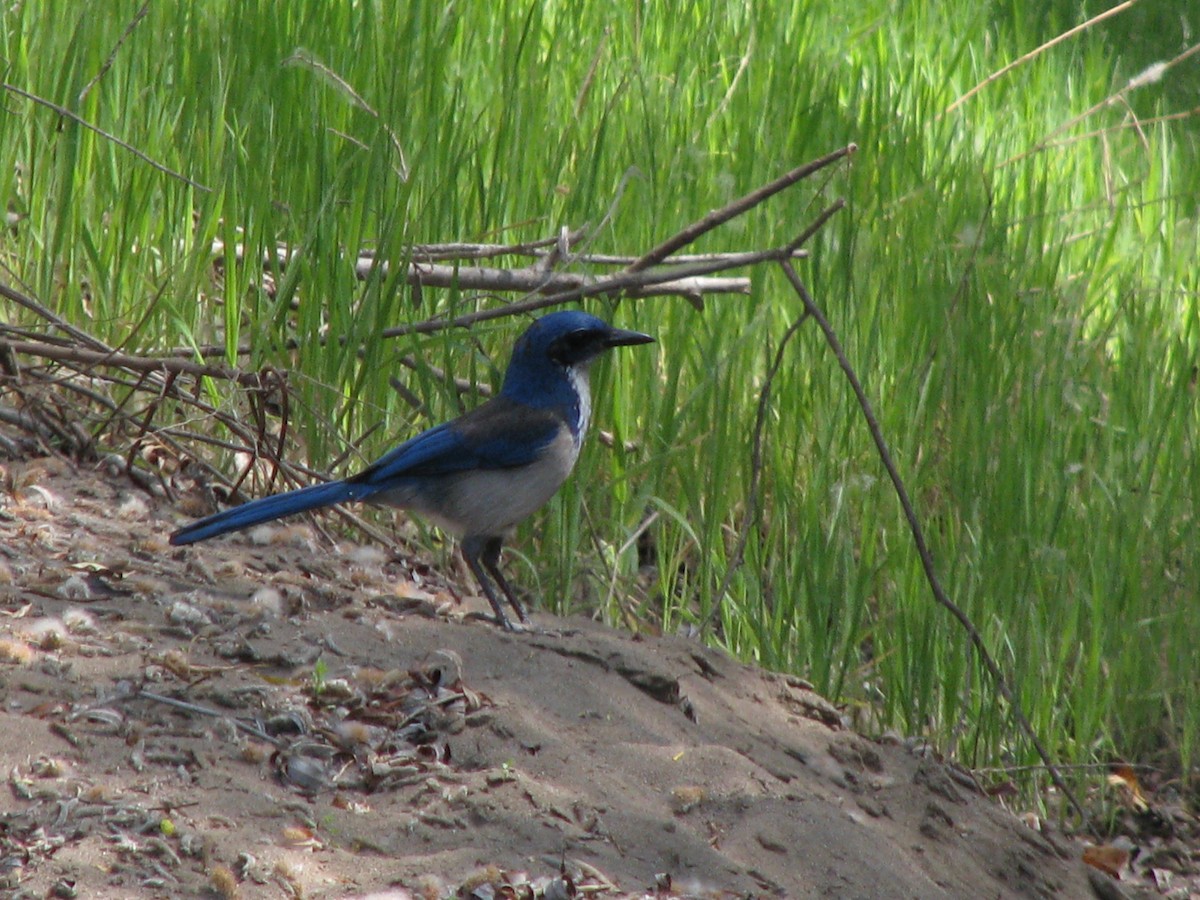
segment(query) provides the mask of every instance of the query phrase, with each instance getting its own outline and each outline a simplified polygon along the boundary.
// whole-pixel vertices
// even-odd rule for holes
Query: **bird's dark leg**
[[[496,624],[503,629],[509,631],[517,630],[508,619],[491,583],[485,571],[485,567],[495,575],[499,575],[495,565],[498,558],[501,543],[500,539],[471,536],[463,539],[461,546],[465,561],[483,590],[494,611]],[[501,576],[497,578],[506,596],[517,611],[523,622],[525,618],[524,612],[516,602],[506,581]]]
[[[488,572],[496,581],[522,622],[528,621],[524,607],[517,597],[515,592],[499,568],[499,558],[502,546],[502,539],[498,537],[487,538],[484,544],[481,559]]]

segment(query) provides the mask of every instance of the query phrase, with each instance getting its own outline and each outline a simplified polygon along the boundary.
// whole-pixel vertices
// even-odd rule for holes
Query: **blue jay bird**
[[[569,475],[577,459],[590,419],[589,365],[609,348],[653,342],[647,334],[617,329],[590,314],[562,310],[537,319],[517,341],[499,394],[465,415],[424,432],[393,449],[364,470],[348,478],[262,498],[199,520],[171,534],[170,544],[184,545],[302,512],[352,500],[410,509],[460,539],[464,558],[494,610],[497,625],[514,631],[488,576],[494,579],[522,622],[526,612],[498,566],[503,541],[517,525],[545,504]]]

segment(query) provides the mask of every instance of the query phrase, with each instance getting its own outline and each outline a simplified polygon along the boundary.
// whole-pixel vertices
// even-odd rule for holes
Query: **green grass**
[[[1197,56],[1064,130],[1150,64],[1185,48],[1178,17],[1148,23],[1146,3],[1019,66],[949,115],[945,108],[990,73],[1082,20],[1075,4],[948,3],[926,13],[885,3],[757,4],[714,13],[707,4],[651,5],[622,20],[606,6],[449,4],[156,3],[103,68],[139,4],[114,0],[102,17],[86,3],[10,4],[0,16],[6,81],[61,105],[205,187],[190,186],[54,112],[10,95],[0,125],[0,171],[9,211],[23,216],[0,241],[7,276],[77,326],[134,352],[217,344],[241,367],[287,367],[297,391],[295,456],[322,470],[364,432],[363,458],[463,407],[451,382],[396,363],[409,353],[451,374],[495,385],[518,323],[503,320],[464,331],[380,341],[382,328],[500,302],[455,291],[412,294],[396,274],[413,242],[532,239],[614,215],[594,237],[593,250],[635,253],[792,166],[854,140],[861,149],[850,166],[791,191],[701,241],[699,250],[757,248],[787,241],[836,195],[850,202],[816,239],[802,273],[839,332],[878,410],[951,595],[978,623],[1038,728],[1064,763],[1131,758],[1190,776],[1200,735],[1197,516],[1197,120],[1147,121],[1188,107],[1200,80]],[[761,506],[720,616],[722,640],[739,656],[801,673],[861,714],[866,725],[928,735],[970,765],[1024,764],[1035,760],[950,617],[933,603],[901,514],[845,380],[814,326],[789,345],[767,420]],[[657,335],[659,346],[616,353],[596,374],[596,419],[637,450],[588,449],[571,484],[522,534],[510,566],[555,611],[597,609],[619,619],[617,601],[672,629],[703,621],[717,601],[746,512],[751,436],[761,383],[780,336],[801,306],[777,272],[756,272],[754,296],[709,299],[703,314],[677,299],[590,303],[589,309]],[[269,292],[254,265],[212,274],[212,238],[243,244],[252,260],[282,242],[297,254]],[[357,282],[345,249],[371,248],[396,265],[388,276]],[[211,400],[233,411],[246,404],[227,384],[205,384]],[[426,407],[415,413],[387,383],[400,377]],[[641,545],[627,540],[648,513],[658,512]],[[322,66],[352,87],[376,113],[361,108]],[[638,565],[650,560],[657,580],[638,587]],[[412,173],[402,180],[394,133]]]

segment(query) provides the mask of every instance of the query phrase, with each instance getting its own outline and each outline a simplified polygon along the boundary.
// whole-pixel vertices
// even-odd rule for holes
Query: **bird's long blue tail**
[[[322,507],[360,498],[364,493],[362,485],[350,484],[344,481],[333,481],[259,499],[201,519],[173,533],[169,540],[172,545],[186,545],[230,532],[244,529],[265,522]]]

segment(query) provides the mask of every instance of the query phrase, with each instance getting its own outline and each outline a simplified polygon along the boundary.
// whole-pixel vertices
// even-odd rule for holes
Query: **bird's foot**
[[[515,634],[526,633],[532,630],[532,626],[529,625],[526,620],[515,623],[506,616],[500,615],[491,617],[491,619],[501,630]]]
[[[527,619],[521,622],[515,622],[506,616],[499,617],[495,615],[482,612],[471,612],[466,614],[465,619],[483,621],[495,626],[506,633],[555,638],[561,638],[570,637],[578,634],[579,630],[575,628],[550,628],[537,625]]]
[[[508,633],[526,633],[532,628],[523,622],[515,623],[502,613],[498,614],[474,611],[465,613],[464,619],[482,621],[489,623]]]

